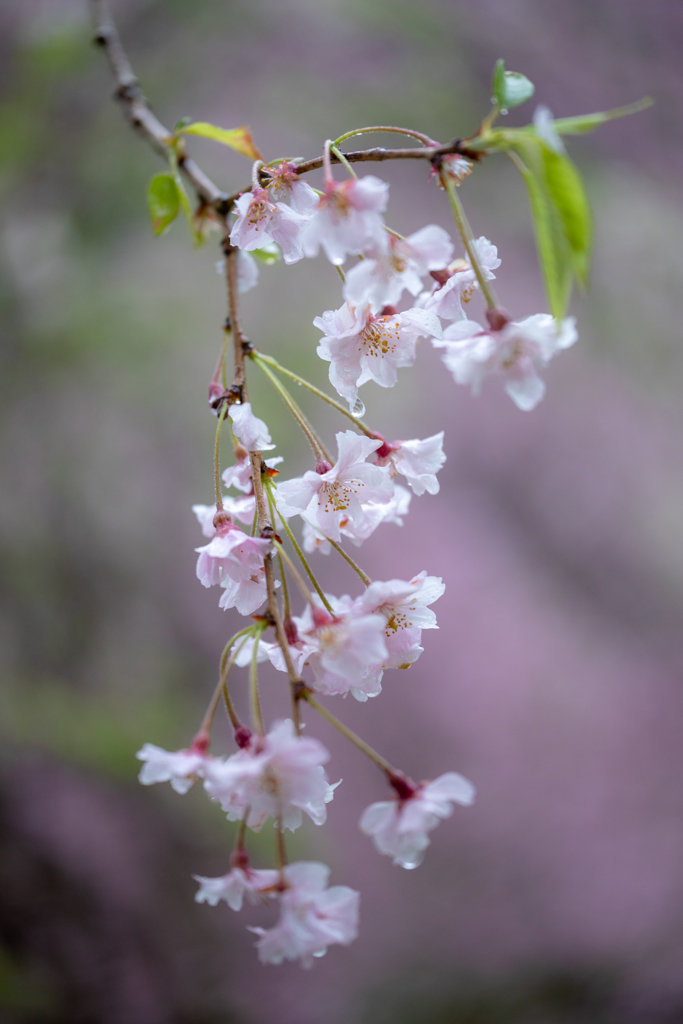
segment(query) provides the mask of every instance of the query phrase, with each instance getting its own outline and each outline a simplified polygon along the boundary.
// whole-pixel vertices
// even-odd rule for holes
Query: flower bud
[[[316,473],[323,475],[328,472],[332,469],[332,465],[327,461],[322,459],[317,462],[316,469]]]
[[[217,532],[219,532],[233,525],[231,517],[225,510],[221,508],[215,514],[213,520],[213,525]]]

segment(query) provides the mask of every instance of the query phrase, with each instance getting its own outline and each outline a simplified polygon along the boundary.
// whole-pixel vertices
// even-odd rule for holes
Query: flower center
[[[360,488],[364,487],[364,483],[359,480],[353,480],[349,481],[337,481],[336,483],[324,485],[320,490],[318,501],[319,505],[325,512],[334,511],[346,511],[352,497],[357,493]]]
[[[393,353],[400,339],[400,329],[398,321],[388,318],[371,318],[366,326],[360,334],[361,344],[359,348],[362,352],[363,348],[367,354],[383,358],[388,354]]]

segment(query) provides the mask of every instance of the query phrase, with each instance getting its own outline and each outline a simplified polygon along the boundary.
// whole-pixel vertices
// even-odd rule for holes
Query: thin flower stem
[[[247,819],[250,811],[250,807],[246,806],[243,816],[240,822],[235,844],[235,851],[240,851],[244,850],[244,843],[247,825]]]
[[[276,540],[274,543],[278,554],[284,561],[290,570],[305,599],[308,603],[312,603],[312,595],[293,561],[285,549]]]
[[[308,576],[323,604],[326,609],[330,614],[334,613],[328,601],[298,543],[286,520],[278,509],[277,512],[278,516]],[[283,551],[283,556],[288,559],[287,553]],[[310,603],[310,592],[307,598]],[[291,568],[291,559],[288,562]],[[305,586],[302,581],[301,585]]]
[[[253,537],[255,536],[258,523],[258,509],[255,504],[254,518],[253,518],[251,530],[251,536]]]
[[[253,361],[266,363],[281,373],[305,387],[318,397],[326,402],[354,423],[365,435],[374,439],[375,435],[371,428],[354,416],[349,409],[305,379],[283,366],[274,358],[259,352],[254,352],[249,355]]]
[[[354,179],[357,179],[358,175],[353,168],[342,152],[338,149],[336,145],[332,145],[330,148],[330,153],[335,155],[339,161],[347,170]]]
[[[347,282],[346,281],[346,277],[344,272],[340,266],[335,264],[335,268],[343,283]]]
[[[225,402],[219,413],[214,448],[214,475],[217,510],[223,510],[223,504],[221,488],[220,471],[220,436],[222,427],[228,408]]]
[[[464,210],[457,193],[456,186],[448,174],[441,173],[441,181],[448,195],[455,222],[470,263],[478,281],[481,291],[490,310],[496,310],[498,305],[492,287],[484,275],[473,242],[473,234]]]
[[[277,552],[280,571],[280,578],[282,587],[283,601],[283,613],[285,621],[289,620],[291,617],[291,612],[286,574],[284,564],[279,548]]]
[[[276,824],[276,845],[277,867],[281,873],[288,863],[285,844],[283,823],[281,817],[278,817]]]
[[[372,583],[372,581],[355,562],[341,546],[329,537],[326,537],[326,539],[332,546],[344,559],[362,580],[366,587]]]
[[[331,169],[330,148],[332,144],[331,140],[327,139],[324,144],[323,155],[323,164],[325,185],[327,186],[333,184],[334,180]]]
[[[394,133],[415,138],[422,142],[424,146],[429,147],[438,146],[439,144],[426,135],[416,131],[393,126],[370,126],[348,132],[336,139],[332,144],[333,147],[337,147],[343,142],[350,138],[363,134],[384,132],[389,133]]]
[[[254,725],[255,731],[261,735],[265,734],[263,719],[260,704],[258,685],[258,653],[259,643],[263,629],[258,629],[254,634],[254,643],[250,667],[250,705],[252,721]]]
[[[302,430],[310,444],[317,459],[331,461],[321,440],[310,423],[287,390],[267,366],[257,360],[257,364],[271,381]]]
[[[222,692],[225,697],[227,710],[234,729],[239,728],[241,724],[234,710],[227,688],[227,678],[237,656],[247,638],[248,634],[253,633],[255,627],[249,626],[232,637],[225,646],[221,660],[220,677],[200,727],[200,732],[210,733],[217,708]],[[226,665],[228,654],[234,643],[243,635],[244,639]]]
[[[252,166],[252,186],[255,188],[260,188],[259,172],[264,165],[263,161],[259,159],[254,162]]]
[[[395,775],[396,771],[391,764],[356,734],[318,702],[309,691],[304,691],[303,698],[335,728],[360,750],[383,771],[389,775]]]

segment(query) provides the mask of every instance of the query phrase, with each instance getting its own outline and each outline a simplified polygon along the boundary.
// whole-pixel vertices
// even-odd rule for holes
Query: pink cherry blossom
[[[459,154],[447,154],[442,158],[441,169],[446,174],[458,185],[472,170],[472,163]]]
[[[388,305],[397,305],[405,289],[415,297],[422,291],[422,277],[429,271],[446,267],[453,255],[453,244],[447,232],[439,226],[428,225],[404,240],[386,233],[376,251],[369,253],[347,273],[343,293],[344,297],[350,305],[363,306],[369,303],[375,312]]]
[[[253,735],[249,744],[225,761],[214,763],[206,774],[205,788],[211,797],[219,801],[229,820],[241,820],[248,807],[247,826],[258,832],[268,817],[279,820],[283,829],[295,830],[302,823],[302,810],[319,826],[326,821],[326,804],[332,800],[335,786],[329,784],[323,766],[331,755],[317,739],[297,736],[291,720],[277,722],[266,736]]]
[[[254,494],[235,497],[223,497],[223,508],[232,518],[250,526],[253,521],[255,505]],[[200,525],[204,536],[210,539],[215,535],[216,531],[214,520],[217,510],[216,503],[210,506],[197,504],[191,507]]]
[[[356,528],[348,518],[340,520],[340,534],[358,547],[383,523],[392,523],[399,526],[403,526],[403,516],[407,515],[412,496],[409,490],[395,483],[393,497],[387,502],[368,502],[362,504],[363,520]],[[333,549],[328,540],[311,525],[303,516],[302,535],[304,550],[308,552],[318,551],[328,555]]]
[[[287,672],[288,668],[279,644],[275,642],[270,642],[259,639],[258,643],[257,662],[261,663],[267,660],[279,671]],[[289,650],[296,672],[301,673],[304,665],[316,648],[299,637],[289,644]],[[250,664],[252,660],[254,643],[254,637],[247,637],[236,642],[231,651],[238,651],[235,661],[236,666],[244,667]]]
[[[376,316],[372,314],[370,303],[358,308],[346,303],[339,310],[325,312],[312,323],[326,335],[318,344],[317,353],[324,360],[330,362],[329,379],[339,394],[347,400],[352,410],[358,395],[358,387],[371,379],[383,387],[393,387],[397,381],[397,368],[412,366],[416,357],[417,337],[441,335],[441,327],[436,315],[431,311],[415,308],[403,312]]]
[[[348,180],[341,183],[327,182],[325,193],[318,201],[312,217],[302,235],[303,247],[306,257],[315,257],[322,246],[330,262],[338,266],[344,262],[347,254],[357,254],[382,243],[385,231],[382,215],[387,206],[389,185],[374,176],[368,175],[361,178]]]
[[[226,487],[234,487],[248,494],[253,495],[253,484],[251,460],[247,454],[238,460],[235,464],[225,469],[222,474],[222,478]],[[283,457],[279,456],[264,460],[266,467],[272,469],[277,465],[284,461]]]
[[[452,814],[454,802],[466,806],[473,804],[475,793],[474,786],[462,776],[450,771],[431,782],[422,783],[415,787],[411,785],[412,795],[372,804],[364,812],[360,820],[360,828],[366,834],[372,836],[375,846],[379,852],[393,857],[393,863],[410,870],[420,865],[430,841],[427,835],[439,822]]]
[[[267,930],[255,927],[249,929],[260,936],[257,946],[260,962],[278,964],[285,960],[301,959],[304,967],[312,967],[313,957],[324,956],[329,945],[336,943],[347,945],[358,936],[359,893],[346,886],[327,887],[330,872],[326,865],[314,862],[296,862],[284,868],[283,873],[286,886],[280,897],[281,915],[275,927]]]
[[[205,588],[222,583],[228,577],[232,579],[248,578],[250,574],[262,567],[264,558],[272,549],[272,541],[248,536],[232,523],[219,528],[208,545],[195,549],[199,554],[197,566],[197,575]]]
[[[216,878],[210,878],[196,875],[192,876],[201,885],[195,896],[195,902],[216,906],[220,900],[224,900],[233,911],[241,911],[245,894],[254,903],[262,899],[265,893],[276,895],[280,882],[280,872],[276,870],[265,870],[253,869],[246,865],[244,867],[234,866],[227,875]]]
[[[297,624],[300,633],[315,649],[308,658],[314,674],[314,687],[316,691],[332,695],[345,695],[350,692],[357,700],[363,702],[380,692],[381,667],[388,657],[385,633],[386,619],[380,614],[366,611],[347,595],[337,598],[330,595],[328,601],[332,608],[332,615],[321,607],[307,608]]]
[[[263,248],[270,243],[275,242],[280,246],[285,263],[292,264],[303,258],[301,239],[302,231],[308,223],[309,218],[297,212],[282,202],[273,203],[270,199],[267,189],[255,188],[250,192],[242,194],[236,202],[234,208],[238,215],[237,219],[231,230],[230,239],[231,243],[241,249],[249,251]]]
[[[333,467],[326,468],[329,464],[320,464],[317,471],[308,471],[301,477],[278,484],[276,495],[278,507],[284,516],[301,515],[320,533],[338,543],[340,539],[340,523],[346,519],[359,528],[366,519],[362,503],[370,501],[388,502],[393,494],[394,486],[387,471],[377,466],[370,466],[365,461],[368,455],[381,445],[382,441],[361,436],[350,430],[337,433],[338,459]]]
[[[277,200],[287,200],[296,212],[309,217],[317,205],[319,197],[313,188],[297,174],[296,164],[282,160],[279,164],[262,169],[271,177],[268,186],[271,193]]]
[[[237,257],[237,277],[238,293],[243,294],[251,290],[258,284],[259,270],[257,262],[253,256],[247,251],[239,250]]]
[[[415,494],[420,495],[426,491],[431,494],[439,493],[439,484],[436,475],[447,459],[443,452],[444,431],[437,434],[422,440],[416,439],[405,441],[386,442],[375,452],[375,461],[382,466],[389,465],[393,474],[400,474],[405,477]]]
[[[458,259],[444,273],[440,273],[430,293],[421,298],[421,305],[444,319],[453,320],[463,319],[465,315],[461,303],[467,303],[479,285],[474,271],[468,260]],[[495,280],[494,269],[498,268],[501,262],[497,254],[497,248],[483,236],[472,243],[485,280]]]
[[[452,324],[444,331],[443,338],[432,340],[435,346],[445,349],[443,360],[457,383],[471,385],[473,394],[479,393],[484,378],[490,374],[501,374],[505,381],[505,389],[517,406],[524,411],[532,410],[545,394],[545,385],[538,374],[548,363],[554,354],[573,345],[578,337],[575,326],[575,317],[565,318],[560,325],[549,314],[538,314],[519,322],[507,322],[498,330],[484,328],[474,321],[466,320]]]
[[[245,402],[230,406],[228,414],[232,420],[233,432],[247,450],[251,452],[269,450],[275,447],[271,442],[272,440],[267,427],[264,421],[254,416],[249,402]]]
[[[193,749],[170,752],[146,742],[135,756],[144,762],[139,774],[139,780],[144,786],[161,782],[170,781],[173,789],[180,794],[186,794],[198,777],[202,776],[208,764],[217,761],[203,752]]]
[[[437,628],[436,616],[429,606],[444,594],[445,588],[440,577],[428,576],[424,570],[410,581],[395,580],[373,582],[355,602],[355,607],[360,613],[381,614],[385,620],[385,640],[388,656],[380,666],[384,669],[408,668],[422,652],[420,645],[422,629]]]

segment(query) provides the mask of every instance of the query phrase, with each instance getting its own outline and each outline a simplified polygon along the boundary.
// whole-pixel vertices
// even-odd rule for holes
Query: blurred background
[[[366,384],[367,420],[390,438],[424,437],[445,428],[447,460],[438,497],[415,498],[406,527],[386,526],[358,554],[371,576],[407,578],[425,568],[448,583],[424,655],[410,672],[388,673],[381,697],[364,705],[341,701],[334,709],[416,779],[456,769],[476,782],[479,802],[440,825],[421,870],[407,873],[379,856],[356,826],[362,808],[385,795],[381,777],[319,720],[308,727],[333,749],[331,778],[343,777],[325,829],[303,828],[291,844],[292,856],[327,860],[333,880],[362,890],[362,936],[349,948],[334,947],[313,969],[259,967],[245,923],[268,924],[272,911],[195,906],[193,874],[225,873],[234,831],[199,789],[180,799],[168,786],[140,789],[134,753],[145,740],[173,749],[189,742],[215,683],[217,658],[236,621],[194,577],[194,547],[203,542],[189,506],[212,500],[211,453],[215,423],[205,403],[226,309],[215,241],[194,252],[184,223],[155,240],[145,210],[145,183],[162,165],[121,119],[103,56],[92,47],[84,0],[6,0],[0,11],[0,298],[2,310],[0,565],[0,731],[0,1021],[4,1024],[535,1024],[672,1024],[683,1021],[683,485],[680,275],[683,253],[681,49],[683,6],[663,0],[421,0],[119,0],[112,9],[150,103],[168,126],[185,116],[229,127],[249,123],[264,154],[315,155],[326,138],[367,123],[403,123],[443,140],[472,132],[488,109],[490,71],[498,56],[536,82],[536,98],[561,116],[618,106],[651,94],[655,107],[569,143],[595,207],[596,241],[592,291],[574,301],[581,343],[550,366],[547,398],[534,413],[520,413],[492,379],[477,401],[453,382],[427,347],[390,393]],[[312,317],[341,304],[338,276],[324,260],[262,269],[260,287],[244,298],[244,327],[253,342],[323,384]],[[485,161],[460,189],[474,228],[499,246],[498,293],[516,318],[545,310],[526,198],[512,166],[501,157]],[[452,231],[447,203],[418,161],[368,168],[391,182],[389,222],[403,233],[437,222]],[[252,370],[252,402],[277,440],[288,475],[305,469],[304,449],[279,401]],[[249,164],[236,154],[197,139],[190,150],[227,191],[248,182]],[[336,593],[357,591],[348,567],[316,555],[325,582]],[[282,679],[263,674],[268,716],[286,712]],[[300,397],[328,440],[348,425]],[[270,828],[253,845],[256,862],[268,863]],[[528,121],[534,103],[510,114],[510,124]],[[216,749],[231,750],[222,721]]]

